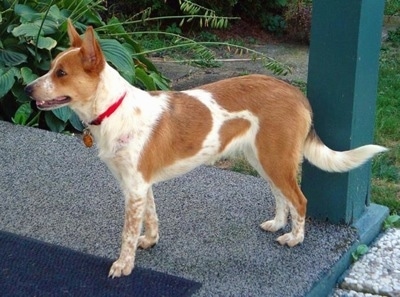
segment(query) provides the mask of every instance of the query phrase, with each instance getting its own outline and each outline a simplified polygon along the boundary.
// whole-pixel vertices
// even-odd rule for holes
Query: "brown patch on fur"
[[[219,81],[199,88],[211,92],[216,101],[224,108],[231,112],[249,110],[259,118],[259,130],[256,136],[255,144],[257,149],[256,153],[265,172],[274,183],[291,202],[300,217],[304,217],[306,212],[306,200],[299,187],[296,180],[298,165],[301,160],[304,142],[310,130],[312,119],[311,107],[306,97],[297,88],[275,78],[258,75],[251,75]]]
[[[51,66],[50,79],[43,77],[38,79],[35,84],[32,96],[38,100],[48,101],[61,96],[67,96],[71,98],[70,106],[74,109],[74,107],[78,109],[81,104],[91,99],[96,92],[98,86],[100,74],[104,68],[106,62],[98,42],[95,38],[93,28],[89,26],[82,40],[71,24],[69,24],[68,30],[72,47],[68,50],[61,53],[53,60]],[[52,88],[48,88],[49,80],[53,84]],[[78,48],[73,46],[81,46]]]
[[[142,173],[145,180],[149,182],[156,173],[167,166],[172,165],[175,161],[193,156],[202,148],[202,144],[212,127],[212,118],[210,110],[204,104],[192,97],[183,93],[177,92],[169,93],[169,104],[168,109],[162,114],[149,139],[143,150],[138,166],[138,170]],[[160,93],[151,93],[155,95]]]
[[[250,75],[227,79],[201,86],[200,89],[210,92],[218,103],[227,110],[232,112],[244,110],[249,110],[256,115],[266,111],[270,115],[276,112],[278,108],[283,110],[284,114],[291,115],[287,109],[291,109],[296,110],[298,107],[305,108],[311,113],[311,107],[307,99],[299,89],[283,81],[268,76],[260,75]],[[271,113],[271,107],[275,109]]]
[[[219,153],[220,153],[225,150],[226,146],[235,138],[242,135],[250,128],[251,124],[248,120],[239,118],[235,119],[232,119],[224,122],[219,131],[220,139],[220,144]]]

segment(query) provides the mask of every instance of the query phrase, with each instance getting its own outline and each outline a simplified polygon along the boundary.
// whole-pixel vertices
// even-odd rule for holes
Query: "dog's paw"
[[[287,233],[281,236],[276,239],[281,245],[287,245],[290,247],[292,247],[299,244],[303,242],[304,238],[304,235],[294,236],[293,233]]]
[[[280,229],[284,227],[287,224],[284,222],[279,222],[276,220],[271,220],[263,222],[260,226],[263,230],[271,232],[275,232]]]
[[[140,236],[138,242],[138,247],[142,249],[147,249],[151,248],[158,243],[159,239],[159,236],[158,233],[156,237],[150,237],[150,238],[145,236],[145,235]]]
[[[113,263],[110,269],[108,277],[114,278],[117,277],[125,276],[130,275],[133,269],[134,263],[133,265],[133,261],[124,259],[119,259]]]

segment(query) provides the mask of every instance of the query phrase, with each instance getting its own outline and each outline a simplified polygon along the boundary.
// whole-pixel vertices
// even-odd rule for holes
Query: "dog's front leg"
[[[145,211],[147,189],[144,191],[126,191],[125,196],[126,201],[125,206],[125,212],[124,225],[122,235],[122,244],[119,258],[113,264],[109,272],[109,277],[119,277],[123,275],[128,275],[132,272],[134,265],[136,251],[141,230]]]
[[[138,247],[143,249],[147,249],[152,247],[158,243],[159,237],[158,219],[157,215],[152,188],[148,190],[147,196],[146,209],[144,216],[144,223],[145,231],[144,235],[139,237]]]

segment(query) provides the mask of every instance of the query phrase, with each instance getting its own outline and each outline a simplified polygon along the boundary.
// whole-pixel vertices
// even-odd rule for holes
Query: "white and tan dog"
[[[285,227],[290,212],[292,220],[292,231],[277,238],[281,245],[295,246],[303,241],[307,200],[302,193],[296,181],[298,166],[303,156],[316,166],[326,171],[341,172],[350,170],[360,165],[377,153],[385,151],[384,146],[368,145],[345,152],[336,152],[325,146],[317,136],[312,124],[312,112],[309,102],[298,89],[284,82],[268,76],[252,75],[228,79],[182,92],[146,92],[132,86],[107,64],[92,28],[88,26],[84,39],[80,38],[70,21],[68,31],[72,47],[58,55],[52,63],[50,71],[27,86],[26,93],[34,99],[39,109],[48,110],[68,105],[75,111],[83,122],[87,124],[98,146],[100,158],[106,163],[120,184],[125,198],[125,216],[120,255],[110,269],[109,276],[114,277],[130,274],[134,266],[136,247],[148,249],[159,241],[158,222],[152,191],[153,184],[185,173],[204,163],[211,163],[222,156],[238,150],[244,153],[248,160],[269,183],[276,199],[276,213],[274,218],[261,224],[262,229],[273,232]],[[144,226],[144,235],[140,234]]]

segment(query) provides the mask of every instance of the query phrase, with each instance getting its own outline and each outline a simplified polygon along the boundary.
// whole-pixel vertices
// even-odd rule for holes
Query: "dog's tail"
[[[325,171],[332,172],[346,172],[361,165],[377,154],[388,150],[387,148],[377,145],[366,145],[350,150],[341,152],[332,150],[325,145],[318,136],[313,128],[311,128],[304,145],[304,156],[310,163]]]

